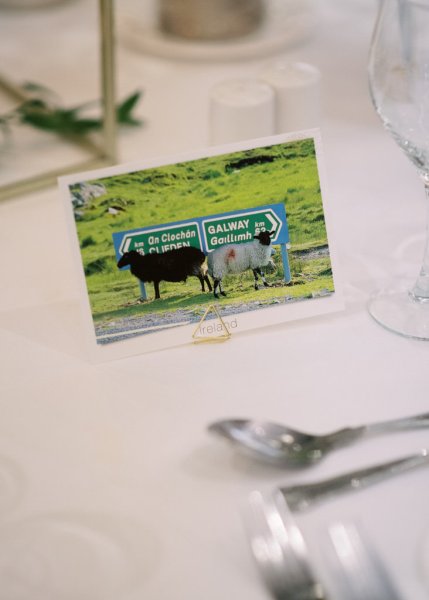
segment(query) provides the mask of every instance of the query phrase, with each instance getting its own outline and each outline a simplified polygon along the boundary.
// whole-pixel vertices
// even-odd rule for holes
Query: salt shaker
[[[209,119],[211,144],[220,144],[269,136],[275,133],[275,96],[272,87],[265,82],[255,79],[233,79],[219,82],[211,89],[210,98],[210,114]]]
[[[320,98],[321,72],[316,66],[301,62],[290,62],[280,59],[267,65],[260,74],[261,79],[272,87],[275,93],[275,108],[276,112],[275,133],[284,133],[312,128],[320,126],[321,116]]]

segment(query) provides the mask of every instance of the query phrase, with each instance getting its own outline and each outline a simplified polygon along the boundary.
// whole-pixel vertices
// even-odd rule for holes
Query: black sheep
[[[118,268],[130,265],[131,273],[140,280],[144,282],[153,282],[155,293],[155,299],[160,299],[159,286],[160,281],[177,282],[181,281],[185,282],[188,276],[196,276],[200,281],[203,293],[205,290],[204,282],[206,282],[210,292],[212,287],[206,272],[202,267],[206,257],[204,253],[196,247],[185,246],[180,248],[169,250],[163,253],[151,253],[143,255],[134,250],[124,253],[117,264]]]

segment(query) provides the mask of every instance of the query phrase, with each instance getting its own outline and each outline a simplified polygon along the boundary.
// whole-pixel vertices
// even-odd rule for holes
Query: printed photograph
[[[237,326],[234,318],[243,313],[283,309],[296,302],[310,302],[335,293],[314,137],[310,137],[277,144],[215,155],[72,183],[68,185],[97,344],[116,343],[135,336],[151,335],[166,329],[198,324],[209,306],[213,305],[230,328]]]

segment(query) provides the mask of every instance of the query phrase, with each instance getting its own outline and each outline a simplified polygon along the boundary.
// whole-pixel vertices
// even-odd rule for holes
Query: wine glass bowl
[[[375,109],[385,128],[412,163],[420,176],[425,188],[429,215],[429,0],[382,0],[373,34],[370,51],[368,69],[370,92]],[[369,312],[376,321],[388,329],[408,337],[429,341],[429,227],[427,223],[425,248],[421,269],[413,286],[409,290],[396,286],[373,294],[368,304]]]

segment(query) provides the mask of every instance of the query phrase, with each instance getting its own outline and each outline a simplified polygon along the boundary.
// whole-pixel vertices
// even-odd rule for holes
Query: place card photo
[[[96,360],[104,360],[189,343],[196,339],[225,333],[236,335],[243,331],[340,310],[343,306],[333,242],[329,229],[319,131],[310,131],[215,147],[201,152],[107,168],[60,178],[59,185],[65,203],[81,289],[81,295],[91,356]]]

